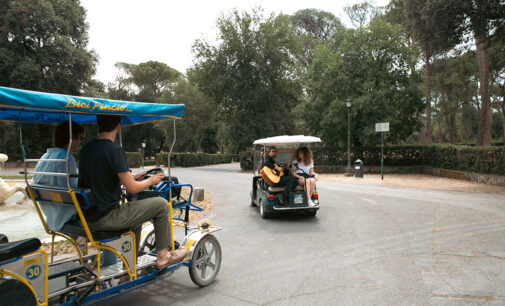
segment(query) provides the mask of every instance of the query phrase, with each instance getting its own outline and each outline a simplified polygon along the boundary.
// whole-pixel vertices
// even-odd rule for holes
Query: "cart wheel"
[[[147,253],[155,252],[155,235],[154,230],[151,230],[146,236],[140,247],[140,254],[142,254],[142,252]]]
[[[140,247],[140,252],[149,253],[155,253],[156,251],[155,245],[156,245],[155,235],[154,230],[151,230],[146,236]],[[178,249],[180,245],[178,241],[174,241],[175,247],[175,249]],[[169,245],[169,250],[171,247],[169,243]]]
[[[215,279],[220,269],[222,254],[220,245],[215,236],[208,234],[201,240],[197,244],[194,250],[191,261],[191,265],[189,268],[189,273],[192,280],[197,286],[203,287],[212,283]]]
[[[258,207],[259,205],[260,212],[260,216],[264,219],[266,219],[270,217],[270,213],[265,212],[264,205],[264,203],[262,199],[260,199],[259,202]]]

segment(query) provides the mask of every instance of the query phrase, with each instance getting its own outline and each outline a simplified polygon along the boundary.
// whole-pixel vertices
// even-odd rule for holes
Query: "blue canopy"
[[[96,114],[118,115],[122,116],[121,125],[125,126],[165,120],[178,119],[182,118],[184,108],[184,104],[162,104],[120,101],[107,99],[83,97],[23,90],[5,87],[0,87],[0,121],[8,121],[38,123],[57,123],[68,121],[68,113],[72,113],[72,121],[83,124],[92,123],[96,123]]]

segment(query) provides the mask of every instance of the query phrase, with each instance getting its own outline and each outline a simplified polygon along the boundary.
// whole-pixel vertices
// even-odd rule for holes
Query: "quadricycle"
[[[161,270],[156,269],[155,237],[152,223],[143,224],[143,236],[140,241],[140,246],[136,245],[135,233],[129,228],[117,231],[95,231],[88,224],[83,212],[97,204],[93,190],[86,188],[71,188],[69,182],[72,173],[54,173],[29,171],[28,165],[41,160],[27,158],[23,145],[22,123],[58,123],[67,121],[82,124],[96,124],[96,114],[121,115],[121,127],[167,120],[174,121],[174,142],[176,138],[175,119],[181,119],[185,105],[176,105],[130,102],[47,93],[0,87],[0,121],[17,122],[20,127],[20,146],[24,161],[24,172],[27,193],[45,230],[51,237],[51,254],[43,250],[40,239],[32,238],[9,242],[5,235],[0,235],[0,304],[37,305],[63,304],[70,305],[95,303],[139,288],[170,275],[174,270],[184,266],[188,267],[190,277],[197,286],[209,286],[217,277],[221,266],[222,250],[214,232],[221,230],[206,219],[200,221],[197,226],[189,226],[189,212],[202,210],[191,201],[193,188],[190,184],[179,184],[170,172],[170,156],[174,144],[173,142],[169,153],[167,170],[159,168],[148,171],[147,175],[165,172],[165,178],[158,184],[143,192],[143,196],[161,196],[167,200],[169,210],[170,250],[185,249],[189,252],[184,260]],[[74,208],[77,219],[68,222],[58,231],[49,230],[40,204]],[[34,184],[27,179],[29,174],[38,174],[67,177],[67,187]],[[75,256],[57,261],[54,256],[54,245],[56,237],[69,241],[75,250]],[[117,263],[106,266],[102,264],[104,251],[114,254]],[[63,162],[68,166],[72,137],[69,142],[66,159],[43,160],[47,162]],[[174,229],[177,225],[184,228],[184,236],[177,241],[174,237]],[[189,196],[183,197],[180,193],[180,188],[190,188]],[[72,136],[72,124],[68,133]]]

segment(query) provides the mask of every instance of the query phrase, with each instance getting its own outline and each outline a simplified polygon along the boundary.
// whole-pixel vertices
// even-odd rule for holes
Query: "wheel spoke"
[[[213,247],[211,249],[207,256],[209,258],[211,258],[215,250],[213,243],[211,246]]]
[[[214,270],[216,266],[215,264],[211,262],[207,262],[207,265],[213,269],[211,270]]]
[[[198,265],[201,264],[206,261],[207,258],[204,256],[201,257],[194,261],[194,264]]]
[[[201,275],[202,279],[205,279],[206,270],[207,264],[205,261],[202,265],[202,271]]]

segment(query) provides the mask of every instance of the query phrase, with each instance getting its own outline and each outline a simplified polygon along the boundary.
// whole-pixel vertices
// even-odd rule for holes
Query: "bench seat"
[[[75,207],[67,187],[51,186],[36,184],[30,184],[30,187],[36,195],[36,200],[43,203],[55,205],[61,205]],[[95,196],[89,188],[73,188],[72,190],[75,192],[77,200],[82,210],[88,209],[96,205]],[[87,237],[84,229],[80,220],[69,220],[59,232],[76,236]],[[130,229],[126,229],[119,231],[95,231],[91,229],[90,230],[93,239],[101,241],[108,240],[126,233],[130,231]]]
[[[277,192],[283,192],[285,191],[285,187],[275,187],[269,186],[268,189],[268,191],[276,193]],[[304,187],[299,185],[296,187],[296,191],[303,191],[304,189]]]
[[[0,262],[15,258],[35,251],[39,249],[41,245],[40,239],[35,238],[30,238],[22,240],[0,244]]]
[[[60,231],[65,234],[69,234],[74,236],[87,237],[84,228],[79,220],[72,220],[67,222]],[[90,231],[93,238],[98,241],[108,240],[122,235],[130,231],[132,229],[126,229],[118,231],[96,231],[90,228]]]

